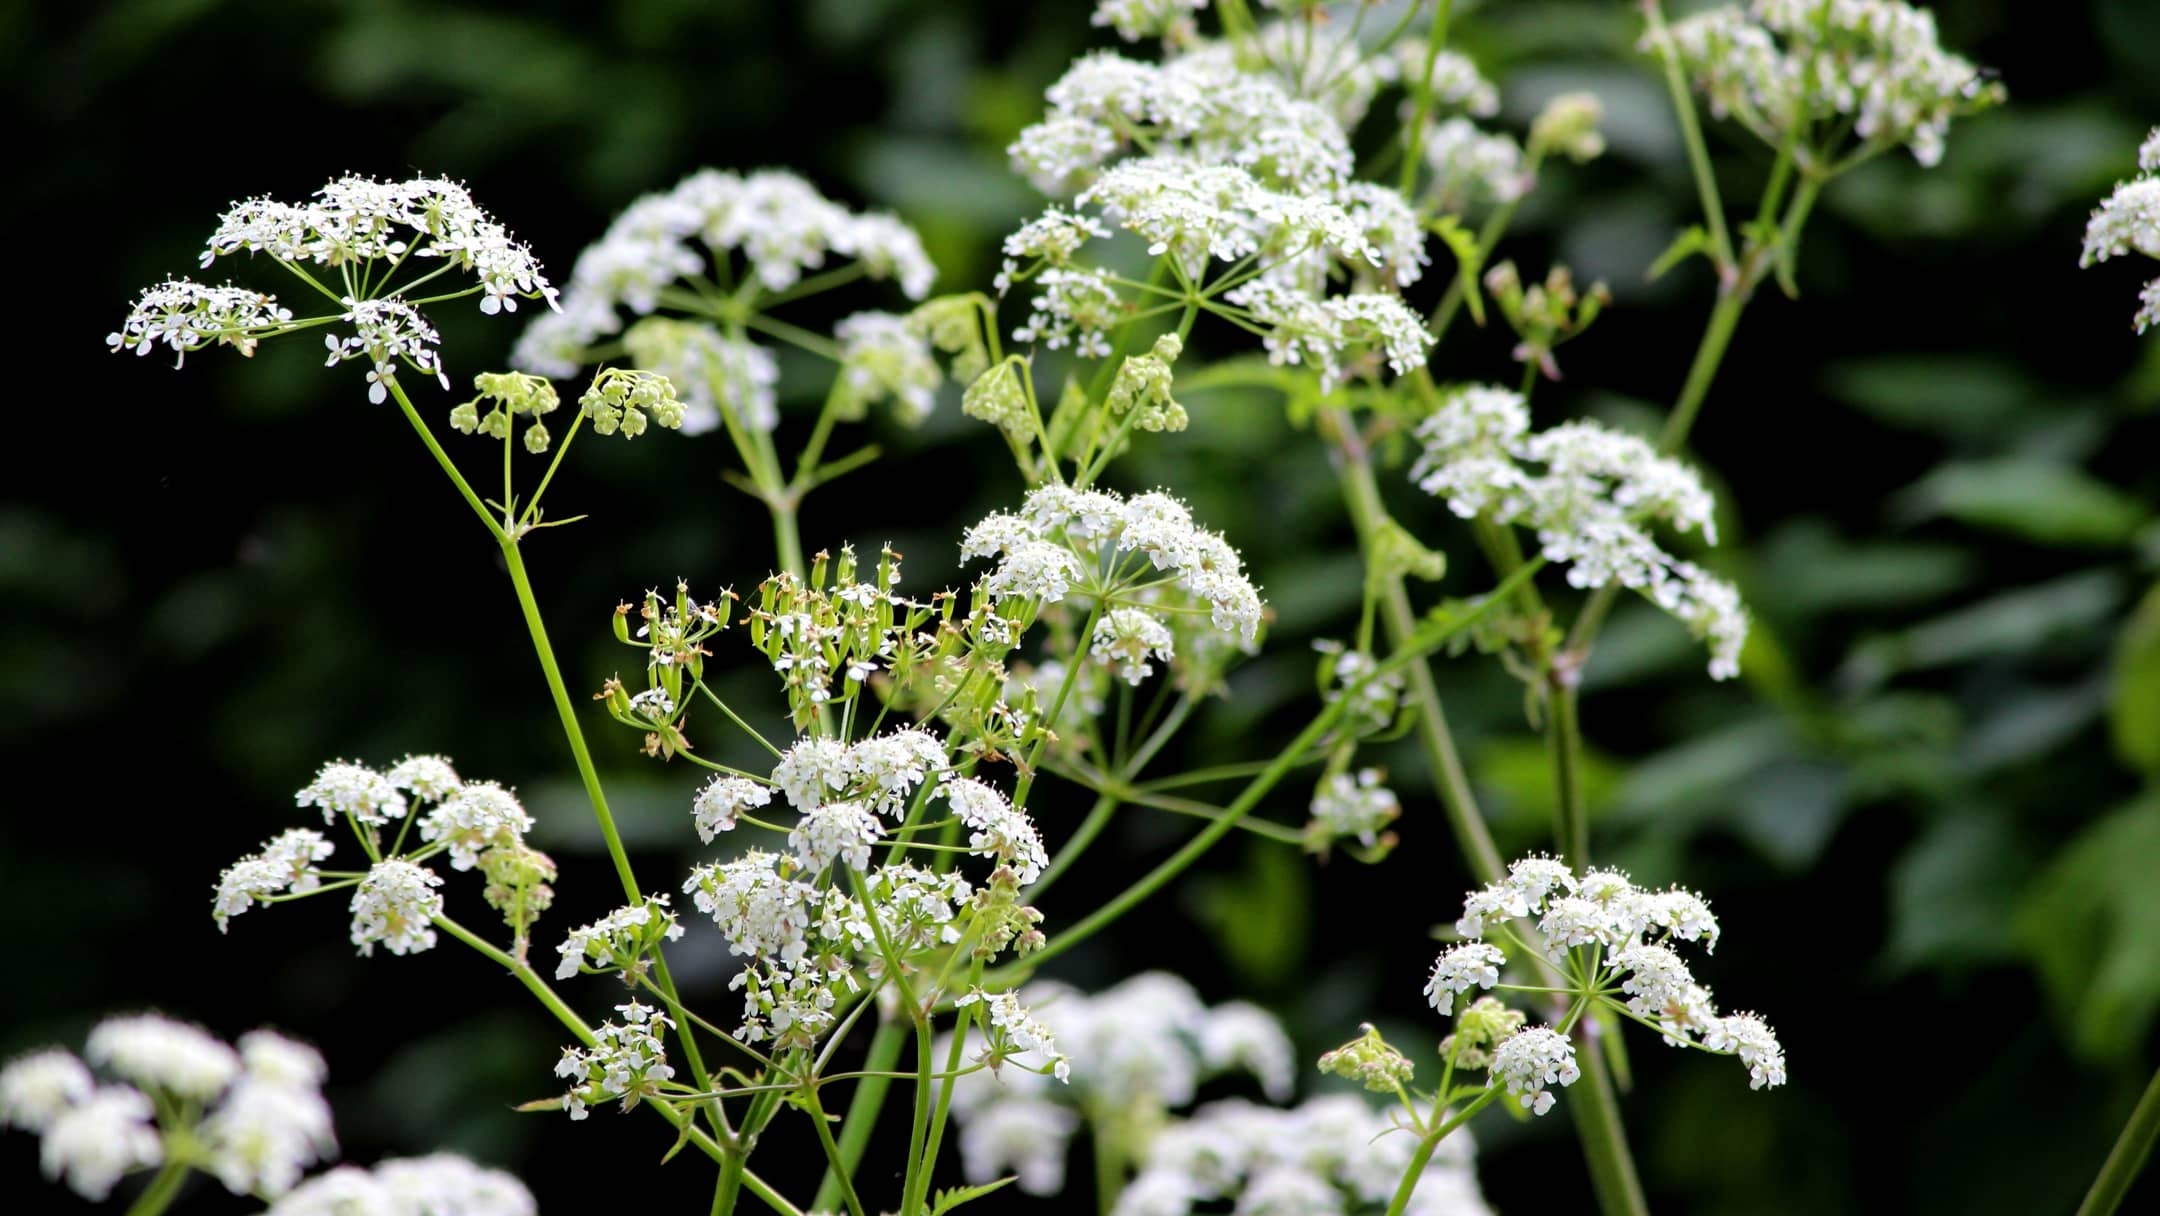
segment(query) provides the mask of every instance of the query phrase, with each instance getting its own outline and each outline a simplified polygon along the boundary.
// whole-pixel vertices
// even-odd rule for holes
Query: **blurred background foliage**
[[[206,906],[219,867],[294,819],[289,797],[323,759],[447,750],[465,772],[520,786],[565,872],[541,942],[609,907],[611,885],[493,554],[401,426],[293,342],[244,362],[212,351],[182,374],[99,350],[138,287],[188,269],[221,207],[243,193],[298,197],[340,171],[459,176],[562,276],[617,209],[703,165],[796,167],[837,197],[895,209],[923,232],[949,291],[985,286],[999,237],[1039,204],[1000,152],[1071,55],[1105,41],[1081,3],[349,0],[133,0],[0,6],[15,182],[0,203],[17,234],[15,423],[0,451],[0,750],[11,784],[0,832],[0,917],[18,944],[0,999],[0,1052],[76,1037],[100,1011],[153,1004],[230,1034],[266,1021],[326,1044],[350,1158],[460,1147],[522,1172],[544,1201],[601,1178],[618,1188],[667,1148],[656,1122],[513,1115],[510,1104],[549,1093],[558,1034],[509,982],[452,945],[418,958],[355,960],[329,900],[244,917],[220,940]],[[1834,186],[1805,238],[1798,300],[1768,296],[1750,312],[1694,438],[1728,505],[1716,567],[1739,581],[1759,620],[1742,682],[1714,687],[1683,633],[1649,609],[1618,615],[1586,676],[1602,856],[1709,892],[1730,933],[1705,973],[1727,1005],[1764,1010],[1786,1039],[1794,1084],[1751,1096],[1734,1067],[1633,1040],[1627,1122],[1659,1208],[1700,1213],[2065,1211],[2083,1190],[2153,1062],[2160,989],[2160,340],[2132,338],[2134,269],[2077,269],[2080,227],[2160,113],[2160,5],[1963,0],[1937,9],[1947,44],[2001,71],[2013,104],[1958,127],[1939,170],[1886,157]],[[1503,250],[1533,275],[1555,259],[1611,284],[1616,306],[1575,344],[1538,411],[1649,425],[1676,391],[1713,290],[1699,265],[1647,283],[1642,271],[1695,214],[1675,129],[1626,3],[1476,5],[1456,38],[1504,88],[1503,124],[1519,130],[1553,92],[1589,87],[1605,101],[1610,154],[1548,172]],[[1385,757],[1407,802],[1399,849],[1379,868],[1243,843],[1056,970],[1086,986],[1154,965],[1188,974],[1210,1000],[1252,994],[1284,1014],[1309,1057],[1374,1015],[1406,1044],[1438,1037],[1417,987],[1466,878],[1409,742]],[[1268,755],[1313,691],[1308,638],[1348,632],[1359,594],[1352,540],[1321,445],[1268,398],[1192,393],[1192,431],[1143,446],[1120,474],[1128,488],[1173,485],[1246,550],[1278,614],[1271,645],[1194,731],[1182,759],[1210,763]],[[721,445],[659,438],[583,448],[555,494],[592,520],[536,539],[529,558],[574,685],[610,672],[607,610],[650,584],[751,585],[772,561],[762,509],[720,482]],[[955,581],[957,529],[1018,492],[996,436],[947,405],[921,431],[879,433],[889,458],[810,500],[809,543],[896,544],[918,591]],[[1515,683],[1486,659],[1445,664],[1441,689],[1505,851],[1547,839],[1550,779]],[[1501,1211],[1585,1211],[1589,1191],[1564,1126],[1486,1123],[1481,1175]],[[600,736],[634,848],[686,865],[688,773],[639,759],[633,737]],[[1044,910],[1068,923],[1191,829],[1136,810]],[[1396,513],[1456,556],[1445,595],[1490,585],[1454,522],[1391,475]],[[454,375],[496,366],[517,328],[462,308],[439,312]],[[1511,379],[1507,337],[1460,326],[1436,357],[1443,379]],[[716,935],[692,933],[677,972],[719,1005],[727,965]],[[1764,158],[1712,125],[1729,199],[1752,199]],[[807,1187],[815,1151],[776,1134],[759,1163],[784,1188]],[[7,1190],[64,1208],[73,1198],[30,1185],[30,1140],[0,1137]],[[703,1203],[710,1179],[687,1164],[663,1172],[668,1202]],[[809,409],[825,388],[818,368],[789,366],[784,392]],[[1079,815],[1070,798],[1039,810],[1053,844]],[[1284,789],[1264,813],[1301,821],[1303,791]],[[190,1211],[248,1206],[198,1186]],[[591,1011],[610,998],[594,979],[571,991]]]

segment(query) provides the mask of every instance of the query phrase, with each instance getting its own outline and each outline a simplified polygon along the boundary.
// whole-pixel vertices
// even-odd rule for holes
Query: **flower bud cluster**
[[[497,439],[509,439],[516,415],[530,415],[531,421],[524,434],[523,443],[528,451],[536,454],[547,451],[551,439],[540,417],[558,408],[559,399],[553,384],[545,378],[518,373],[482,373],[475,377],[474,386],[479,396],[452,409],[449,420],[453,428],[465,434],[481,433]],[[481,415],[477,410],[481,402],[491,402],[488,413]]]
[[[603,436],[621,433],[625,439],[633,439],[646,431],[648,412],[652,421],[667,429],[681,429],[687,415],[686,407],[676,396],[673,384],[665,375],[638,369],[608,368],[597,375],[580,399],[581,410],[592,422],[594,431]]]

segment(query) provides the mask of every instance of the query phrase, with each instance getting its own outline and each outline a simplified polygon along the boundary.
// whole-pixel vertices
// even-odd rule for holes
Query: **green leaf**
[[[2160,793],[2150,794],[2093,824],[2071,842],[2024,894],[2016,924],[2017,943],[2033,960],[2059,1016],[2068,1024],[2073,1047],[2083,1056],[2099,1061],[2119,1061],[2136,1053],[2160,1007],[2160,931],[2160,882],[2155,881],[2154,859],[2160,856]]]
[[[2110,548],[2127,544],[2148,515],[2141,502],[2069,465],[2021,459],[1949,463],[1936,469],[1898,497],[1898,509],[1912,520],[1945,516],[1978,528],[2010,534],[2042,544]]]
[[[1998,959],[2011,948],[2012,910],[2000,893],[2018,888],[2029,866],[2010,828],[2008,816],[1985,809],[1958,808],[1939,815],[1894,865],[1889,875],[1891,926],[1886,952],[1887,963],[1901,969],[1933,964],[1984,962]]]
[[[1463,291],[1464,302],[1475,324],[1483,327],[1485,318],[1480,282],[1482,271],[1482,254],[1477,236],[1451,215],[1443,215],[1431,222],[1431,229],[1454,254],[1460,269],[1458,280]]]
[[[2145,773],[2148,778],[2160,779],[2160,584],[2156,584],[2144,597],[2124,627],[2116,651],[2113,688],[2107,713],[2116,751],[2125,763]]]
[[[1016,1177],[1006,1177],[992,1182],[978,1185],[940,1190],[933,1196],[930,1209],[930,1216],[943,1216],[963,1204],[990,1194],[1014,1182]]]
[[[1247,848],[1243,864],[1235,874],[1209,875],[1191,884],[1195,917],[1211,929],[1218,955],[1236,973],[1263,987],[1273,987],[1289,980],[1304,965],[1312,922],[1312,883],[1306,860],[1299,850],[1256,839]]]
[[[2041,392],[2015,364],[1985,357],[1891,356],[1839,363],[1825,370],[1825,386],[1830,394],[1887,425],[1979,440],[1998,437]]]
[[[1646,273],[1646,279],[1654,281],[1691,256],[1702,255],[1707,256],[1709,247],[1708,234],[1701,225],[1694,225],[1680,232],[1673,241],[1652,263]]]

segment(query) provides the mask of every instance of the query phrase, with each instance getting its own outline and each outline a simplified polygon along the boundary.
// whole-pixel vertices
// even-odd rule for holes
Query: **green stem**
[[[1429,33],[1421,78],[1418,82],[1416,108],[1408,133],[1408,146],[1400,172],[1398,187],[1400,194],[1411,196],[1416,183],[1421,156],[1425,123],[1431,109],[1432,97],[1431,77],[1435,62],[1447,39],[1452,0],[1438,0]]]
[[[932,1103],[933,1045],[929,1018],[910,1001],[908,1011],[914,1022],[917,1066],[914,1115],[911,1126],[900,1216],[915,1216],[917,1191],[929,1171],[929,1163],[923,1160],[923,1151],[927,1137]]]
[[[1604,1216],[1648,1216],[1649,1210],[1625,1135],[1617,1099],[1602,1047],[1579,1031],[1577,1056],[1583,1072],[1581,1082],[1569,1089],[1570,1108],[1574,1113],[1594,1189]]]
[[[2156,1139],[2160,1139],[2160,1071],[2156,1071],[2078,1211],[2078,1216],[2107,1216],[2116,1211],[2153,1150]]]
[[[828,1210],[841,1201],[845,1177],[851,1175],[861,1159],[891,1083],[890,1078],[884,1075],[870,1075],[859,1081],[843,1119],[838,1146],[839,1161],[827,1171],[812,1205],[814,1210]],[[880,1022],[861,1070],[869,1075],[891,1072],[906,1036],[906,1028],[899,1021],[885,1020]]]
[[[1735,270],[1735,258],[1724,214],[1724,210],[1693,101],[1677,60],[1669,46],[1669,35],[1660,4],[1655,0],[1649,0],[1645,5],[1651,40],[1660,61],[1697,188],[1711,241],[1713,258],[1722,276],[1731,276]]]
[[[734,1210],[745,1174],[745,1159],[742,1153],[735,1151],[724,1151],[711,1210],[713,1216],[729,1216]]]
[[[837,1179],[839,1192],[851,1216],[866,1216],[852,1181],[852,1166],[843,1159],[839,1148],[835,1143],[815,1085],[806,1085],[801,1090],[810,1118],[828,1162],[827,1179]]]
[[[127,1211],[127,1216],[159,1216],[176,1197],[190,1169],[186,1162],[168,1159]]]
[[[1660,450],[1667,453],[1678,451],[1684,443],[1705,400],[1741,316],[1752,295],[1751,284],[1738,289],[1723,291],[1711,315],[1682,389],[1659,439]]]
[[[1502,1090],[1494,1084],[1461,1112],[1442,1123],[1422,1138],[1387,1209],[1387,1216],[1401,1216],[1413,1195],[1419,1180],[1441,1140],[1493,1101]]]
[[[1590,862],[1588,818],[1581,773],[1583,748],[1575,686],[1570,678],[1554,681],[1547,717],[1547,739],[1555,774],[1556,840],[1565,861],[1578,872],[1587,869]]]
[[[1408,665],[1407,682],[1418,713],[1418,734],[1433,770],[1436,790],[1467,864],[1481,884],[1500,880],[1505,867],[1478,807],[1450,732],[1430,664],[1421,660]],[[1352,519],[1362,542],[1367,542],[1387,518],[1368,451],[1347,413],[1330,411],[1341,454],[1339,471]],[[1380,606],[1388,635],[1393,645],[1401,646],[1415,630],[1415,619],[1401,575],[1384,577]]]
[[[499,522],[463,476],[434,437],[431,429],[421,417],[398,381],[393,377],[388,383],[390,391],[405,416],[431,454],[491,535],[499,541],[505,541],[505,535]]]

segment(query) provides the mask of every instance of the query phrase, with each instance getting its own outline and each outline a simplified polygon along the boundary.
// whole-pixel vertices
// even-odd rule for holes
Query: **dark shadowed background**
[[[220,938],[207,912],[219,868],[298,817],[290,797],[323,760],[437,751],[523,792],[564,872],[540,945],[613,906],[612,883],[494,553],[400,421],[294,340],[246,360],[204,351],[183,371],[101,350],[140,286],[185,272],[225,204],[249,193],[298,198],[341,171],[459,177],[562,278],[616,210],[700,167],[791,166],[848,202],[892,208],[921,230],[949,291],[987,286],[998,238],[1040,205],[1000,152],[1074,53],[1107,42],[1081,4],[828,0],[798,4],[140,1],[0,6],[12,169],[14,422],[0,441],[0,919],[14,945],[0,995],[0,1054],[79,1036],[100,1012],[153,1005],[230,1035],[266,1022],[326,1046],[343,1146],[353,1160],[454,1146],[519,1172],[551,1208],[580,1183],[623,1195],[670,1144],[656,1119],[513,1114],[512,1103],[549,1094],[561,1035],[509,980],[454,944],[414,958],[353,958],[341,899],[249,913]],[[1695,438],[1734,514],[1716,566],[1739,581],[1771,645],[1735,685],[1705,681],[1700,653],[1653,611],[1622,612],[1597,656],[1585,705],[1602,857],[1710,893],[1727,945],[1700,970],[1727,1006],[1762,1010],[1784,1036],[1793,1084],[1750,1095],[1738,1066],[1633,1040],[1628,1126],[1657,1207],[1698,1213],[2062,1212],[2076,1201],[2153,1063],[2160,980],[2160,550],[2160,339],[2133,339],[2136,268],[2077,269],[2081,223],[2160,115],[2160,5],[1973,2],[1938,5],[1945,43],[2002,72],[2012,104],[1956,129],[1939,170],[1885,157],[1833,188],[1806,237],[1798,301],[1767,297],[1748,315]],[[1595,165],[1549,171],[1504,250],[1534,275],[1556,258],[1611,284],[1617,304],[1564,358],[1539,414],[1653,420],[1677,389],[1712,291],[1698,265],[1646,284],[1642,270],[1695,214],[1671,116],[1635,41],[1633,5],[1520,2],[1477,6],[1456,39],[1502,87],[1512,130],[1563,88],[1599,92],[1613,150]],[[1152,965],[1182,971],[1212,1000],[1251,995],[1284,1015],[1308,1059],[1374,1017],[1407,1045],[1439,1033],[1419,994],[1434,924],[1452,920],[1466,878],[1410,744],[1386,755],[1406,805],[1399,850],[1379,869],[1241,842],[1053,971],[1088,986]],[[1303,718],[1314,637],[1346,634],[1357,606],[1356,556],[1320,443],[1262,397],[1192,395],[1193,428],[1127,463],[1124,486],[1173,485],[1245,551],[1278,614],[1271,645],[1193,732],[1184,759],[1213,763],[1268,755]],[[752,585],[773,560],[762,508],[720,482],[721,441],[582,444],[550,502],[590,521],[536,537],[527,554],[574,689],[613,671],[607,612],[649,584]],[[810,500],[808,544],[894,542],[921,592],[956,580],[959,528],[1019,493],[1000,443],[948,400],[920,432],[882,431],[889,458]],[[1504,850],[1540,845],[1550,817],[1545,761],[1508,676],[1468,657],[1441,667],[1442,688]],[[1480,1124],[1484,1186],[1503,1212],[1584,1211],[1589,1189],[1564,1119]],[[649,875],[688,865],[690,772],[642,760],[627,733],[598,731],[601,762]],[[1191,829],[1134,811],[1044,906],[1053,930],[1127,882]],[[435,311],[455,377],[498,366],[518,326],[461,305]],[[1446,594],[1490,585],[1458,527],[1391,474],[1397,513],[1457,557]],[[1442,379],[1512,379],[1505,337],[1460,326],[1435,358]],[[4,1135],[0,1163],[10,1211],[81,1206],[34,1181],[33,1140]],[[755,1163],[790,1194],[808,1196],[816,1151],[793,1119]],[[725,959],[710,929],[687,942],[679,974],[724,1010]],[[1764,158],[1713,124],[1730,198],[1752,199]],[[687,1159],[657,1173],[661,1211],[707,1203],[710,1174]],[[1036,808],[1054,846],[1084,809],[1067,793]],[[250,1210],[200,1183],[183,1211]],[[595,1017],[613,994],[593,978],[566,988]],[[1289,787],[1262,812],[1300,822],[1305,788]],[[801,428],[824,383],[787,384]],[[901,303],[863,288],[847,308]]]

